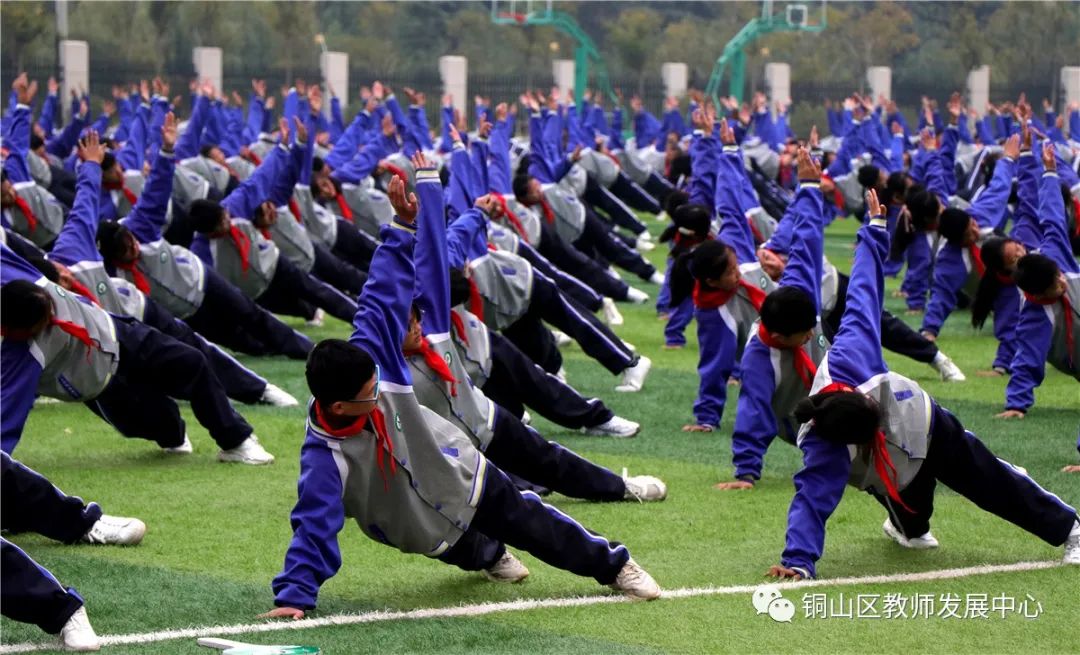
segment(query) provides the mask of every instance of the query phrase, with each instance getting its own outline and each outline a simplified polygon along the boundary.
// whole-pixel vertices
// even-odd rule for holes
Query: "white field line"
[[[268,621],[256,623],[188,628],[144,633],[100,636],[102,646],[151,643],[169,640],[229,636],[401,620],[418,620],[436,618],[472,617],[496,613],[631,602],[626,596],[610,595],[492,602],[452,607],[418,609],[405,611],[373,611],[354,614],[341,614],[290,621]],[[774,584],[781,590],[851,585],[912,582],[961,578],[988,574],[1040,570],[1061,566],[1061,561],[1038,561],[883,575],[810,580]],[[764,582],[758,584],[720,587],[681,588],[664,591],[664,599],[721,595],[750,594]],[[0,646],[0,654],[31,652],[55,648],[55,643],[37,643],[28,642]]]

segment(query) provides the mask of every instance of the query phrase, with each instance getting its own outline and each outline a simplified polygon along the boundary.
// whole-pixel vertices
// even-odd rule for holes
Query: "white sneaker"
[[[648,232],[644,232],[639,235],[635,244],[635,249],[641,252],[647,252],[653,250],[656,246]]]
[[[185,432],[184,440],[182,444],[178,446],[169,448],[162,448],[162,451],[169,454],[182,455],[191,454],[193,451],[193,446],[187,434]]]
[[[51,404],[56,404],[62,402],[58,399],[46,396],[38,396],[34,402],[34,406],[37,406]]]
[[[317,308],[315,314],[312,319],[305,321],[305,327],[321,327],[324,325],[325,317],[325,312],[322,308]]]
[[[1063,561],[1064,564],[1080,565],[1080,518],[1074,522],[1072,529],[1066,539]]]
[[[651,367],[651,360],[645,356],[640,356],[637,364],[627,369],[623,373],[623,383],[615,387],[615,391],[620,392],[636,392],[641,390]]]
[[[641,427],[639,423],[635,422],[616,416],[612,416],[612,418],[598,425],[586,428],[583,428],[584,434],[594,436],[608,436],[620,438],[628,438],[636,436],[640,431]]]
[[[637,349],[635,345],[624,340],[623,339],[622,343],[624,347],[628,350],[633,353],[637,353]]]
[[[523,410],[523,414],[520,420],[524,425],[531,425],[531,414],[527,410]]]
[[[950,358],[939,351],[933,362],[931,362],[932,367],[939,372],[943,381],[948,382],[961,382],[966,380],[966,376]]]
[[[917,550],[938,548],[939,544],[935,537],[928,531],[923,535],[918,537],[910,538],[905,537],[892,523],[891,519],[887,518],[882,527],[885,534],[903,547]]]
[[[568,335],[561,331],[557,330],[551,330],[552,334],[554,338],[555,342],[557,348],[561,348],[571,344],[574,341]]]
[[[604,297],[602,301],[602,307],[601,309],[604,323],[611,327],[620,326],[624,324],[624,319],[611,298]]]
[[[269,453],[263,448],[254,433],[235,448],[219,451],[217,459],[221,462],[232,462],[253,465],[262,465],[274,462],[274,456]]]
[[[653,600],[660,597],[661,591],[654,579],[631,558],[618,573],[615,581],[608,586],[613,589],[621,592],[632,599]]]
[[[510,583],[517,583],[522,581],[529,576],[529,571],[521,561],[507,550],[503,555],[494,565],[487,569],[483,570],[485,577],[493,582]]]
[[[633,304],[645,304],[649,299],[649,295],[643,291],[640,290],[633,287],[628,287],[626,300]]]
[[[649,282],[658,285],[663,285],[665,281],[665,275],[656,270],[649,278]]]
[[[298,406],[299,403],[297,399],[279,387],[268,382],[259,401],[260,404],[265,404],[277,407],[291,407]]]
[[[660,210],[662,211],[654,216],[656,220],[661,223],[666,223],[670,222],[670,218],[666,211]]]
[[[567,383],[567,373],[564,366],[561,366],[559,370],[554,374],[562,383]]]
[[[70,651],[87,652],[100,650],[100,642],[88,619],[85,607],[79,607],[62,628],[59,639],[64,649]]]
[[[606,270],[607,274],[614,279],[619,280],[623,278],[617,269],[612,265],[608,265],[610,266]]]
[[[666,499],[667,489],[666,484],[657,477],[645,475],[629,477],[624,467],[622,476],[625,486],[624,500],[635,500],[639,502],[660,501]]]
[[[140,519],[102,515],[95,523],[88,532],[81,537],[81,541],[93,544],[124,545],[136,545],[140,543],[146,533],[146,526]]]

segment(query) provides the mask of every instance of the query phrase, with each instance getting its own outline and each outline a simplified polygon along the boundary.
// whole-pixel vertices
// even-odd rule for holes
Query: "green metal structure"
[[[564,12],[553,10],[551,0],[544,1],[542,9],[533,10],[533,1],[527,0],[520,2],[512,0],[500,4],[499,0],[492,0],[491,19],[496,24],[537,25],[550,25],[573,39],[576,43],[574,51],[575,73],[574,87],[575,97],[582,98],[585,91],[589,86],[589,75],[591,67],[595,78],[594,90],[604,94],[613,102],[617,100],[611,86],[604,61],[592,40],[571,15]]]
[[[820,0],[820,19],[812,23],[808,21],[810,16],[807,4],[787,4],[783,13],[775,13],[773,0],[765,0],[763,4],[762,15],[748,22],[725,46],[713,69],[705,91],[718,104],[719,90],[725,70],[730,67],[729,94],[741,102],[744,94],[746,57],[745,48],[760,37],[774,32],[795,31],[821,32],[827,27],[826,0]]]

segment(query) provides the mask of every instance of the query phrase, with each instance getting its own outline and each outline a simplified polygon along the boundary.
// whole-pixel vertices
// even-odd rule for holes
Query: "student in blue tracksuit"
[[[1012,374],[1006,388],[1005,411],[996,416],[1000,418],[1022,418],[1035,402],[1034,392],[1044,379],[1046,363],[1080,380],[1080,340],[1077,336],[1080,325],[1080,267],[1072,254],[1065,222],[1065,213],[1053,144],[1048,142],[1043,145],[1042,156],[1045,172],[1040,183],[1038,216],[1042,235],[1039,254],[1029,254],[1018,260],[1015,278],[1026,299],[1016,329],[1016,350],[1011,367]]]
[[[1041,233],[1038,227],[1039,178],[1041,165],[1031,148],[1031,131],[1025,127],[1018,161],[1017,202],[1013,226],[1008,237],[994,237],[987,239],[980,249],[985,271],[980,280],[971,307],[972,325],[977,329],[982,328],[988,315],[993,312],[993,333],[998,345],[990,370],[980,375],[1005,375],[1010,372],[1017,345],[1016,330],[1023,299],[1015,280],[1016,265],[1020,258],[1039,247]]]
[[[930,299],[920,331],[931,340],[936,340],[945,321],[955,307],[958,295],[973,277],[981,277],[985,270],[979,251],[979,241],[992,232],[1006,208],[1020,152],[1020,136],[1016,134],[1006,141],[1003,157],[996,162],[992,181],[968,209],[949,208],[942,211],[939,218],[938,231],[945,240],[935,259]]]
[[[736,481],[718,484],[717,489],[750,489],[761,476],[764,455],[776,435],[793,444],[797,430],[792,414],[798,402],[806,397],[818,365],[827,347],[820,323],[820,305],[824,239],[824,206],[819,186],[820,170],[804,148],[798,151],[799,190],[789,211],[793,216],[784,220],[793,220],[795,242],[777,289],[768,295],[762,305],[758,330],[750,336],[741,360],[741,370],[753,373],[744,376],[738,399],[732,442],[732,452]]]
[[[910,188],[905,195],[905,205],[910,214],[910,225],[903,230],[898,229],[896,234],[904,234],[909,242],[906,248],[907,271],[900,289],[906,295],[906,302],[909,312],[920,312],[925,310],[927,293],[930,286],[934,250],[937,239],[937,228],[939,215],[948,205],[948,194],[944,172],[944,162],[934,137],[929,131],[924,131],[921,138],[922,153],[921,162],[923,166],[922,171],[917,177],[914,166],[911,172],[913,178],[923,186]]]
[[[412,378],[401,350],[415,293],[416,196],[406,197],[403,183],[395,176],[388,191],[397,215],[382,231],[368,281],[360,298],[350,341],[325,340],[315,348],[307,364],[306,377],[313,393],[301,455],[297,502],[291,515],[293,533],[282,571],[272,580],[276,608],[263,616],[274,618],[299,618],[316,607],[319,589],[342,565],[337,536],[349,516],[369,538],[407,553],[422,554],[469,571],[482,570],[495,581],[518,582],[530,573],[505,547],[518,546],[551,564],[612,586],[635,598],[657,598],[660,587],[631,559],[627,548],[591,533],[570,517],[543,503],[535,494],[518,492],[503,472],[491,465],[459,428],[420,406],[412,390]]]
[[[99,224],[98,204],[101,169],[96,157],[103,154],[96,132],[90,131],[79,147],[79,155],[82,160],[77,170],[78,184],[74,205],[68,219],[48,256],[49,260],[66,268],[71,278],[60,284],[90,298],[115,315],[130,316],[202,352],[231,399],[247,403],[265,402],[285,406],[297,405],[295,399],[242,365],[236,360],[198,335],[185,323],[176,319],[169,311],[144,294],[132,283],[109,276],[95,242]],[[158,191],[169,186],[171,169],[155,164],[147,183],[148,193],[134,204],[131,212],[164,212],[166,208],[159,203],[168,196]],[[173,119],[170,113],[170,128],[165,130],[167,137],[161,146],[166,150],[171,149],[175,135]]]
[[[33,560],[26,552],[6,538],[14,533],[33,532],[65,544],[79,543],[137,545],[147,531],[145,524],[137,519],[104,515],[98,503],[85,503],[81,498],[65,494],[42,475],[12,458],[5,452],[0,452],[0,475],[3,505],[0,522],[6,536],[0,540],[0,612],[9,619],[37,625],[46,633],[58,634],[64,649],[75,651],[97,651],[99,641],[87,617],[83,599],[75,589],[63,586],[51,572]]]
[[[421,281],[402,347],[412,372],[415,393],[420,403],[461,428],[488,459],[506,472],[568,496],[598,501],[639,500],[662,500],[666,495],[666,486],[658,479],[648,476],[622,478],[611,471],[595,465],[562,446],[548,441],[514,415],[489,399],[473,383],[463,358],[459,357],[451,335],[452,329],[447,229],[443,227],[445,213],[442,190],[436,170],[422,154],[413,156],[412,162],[417,172],[416,192],[420,208],[415,256],[417,278]],[[486,195],[476,200],[476,208],[467,210],[457,221],[466,221],[468,212],[493,214],[497,200]],[[455,231],[456,220],[448,230]]]
[[[699,350],[699,388],[693,409],[695,423],[683,426],[684,431],[713,431],[719,424],[725,404],[728,381],[735,371],[744,346],[766,295],[775,285],[764,272],[756,256],[748,223],[739,205],[738,188],[743,165],[741,152],[735,144],[734,135],[725,119],[719,122],[723,153],[711,127],[695,134],[693,145],[695,179],[715,186],[714,205],[721,224],[717,239],[700,244],[686,259],[685,269],[677,266],[675,273],[681,280],[673,285],[672,304],[677,306],[689,294],[693,299],[698,330]]]
[[[938,480],[991,513],[1009,521],[1053,545],[1065,545],[1064,563],[1080,564],[1080,521],[1075,510],[1038,485],[1022,471],[995,456],[983,443],[913,381],[888,370],[880,348],[880,317],[884,292],[883,262],[888,251],[888,234],[883,210],[872,190],[866,200],[871,219],[859,231],[843,325],[816,374],[811,396],[800,403],[795,416],[803,424],[797,441],[803,452],[804,466],[794,477],[795,493],[789,510],[786,543],[779,565],[771,567],[767,574],[781,578],[817,578],[817,564],[824,551],[826,522],[839,504],[847,485],[870,492],[889,512],[883,528],[887,536],[908,548],[934,548],[939,544],[930,532],[934,493]]]

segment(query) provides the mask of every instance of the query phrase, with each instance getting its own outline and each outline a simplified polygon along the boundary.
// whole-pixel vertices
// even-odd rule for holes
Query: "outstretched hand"
[[[417,150],[412,156],[411,160],[415,170],[418,171],[424,169],[435,169],[434,163],[429,161],[426,156],[421,150]]]
[[[393,176],[390,181],[388,187],[388,194],[390,202],[398,218],[403,222],[410,225],[414,224],[418,211],[418,203],[415,193],[409,193],[406,198],[406,192],[405,183],[397,176]]]
[[[884,216],[884,212],[881,204],[880,203],[875,189],[872,188],[867,191],[865,197],[868,213],[871,218],[880,218]]]
[[[83,138],[79,140],[77,153],[79,158],[83,161],[92,161],[101,164],[105,154],[105,149],[101,144],[97,131],[90,129]]]
[[[790,568],[784,567],[780,565],[774,565],[767,571],[766,576],[781,579],[791,579],[797,581],[802,579],[802,574]]]
[[[172,153],[178,138],[178,129],[175,114],[170,112],[165,115],[161,129],[162,141],[162,150],[168,153]]]
[[[308,132],[306,124],[301,120],[299,116],[294,116],[293,119],[295,124],[296,134],[296,142],[307,144]]]
[[[1020,134],[1014,134],[1005,141],[1003,148],[1003,155],[1016,161],[1018,159],[1020,152]]]
[[[1044,168],[1047,172],[1056,172],[1057,168],[1056,155],[1056,150],[1054,144],[1049,141],[1043,142],[1042,157]]]
[[[819,181],[822,173],[819,165],[811,156],[806,147],[800,147],[797,152],[797,171],[799,180],[810,180]]]
[[[257,618],[266,619],[289,618],[296,620],[304,618],[305,614],[304,610],[290,607],[277,607],[270,611],[257,616]]]

